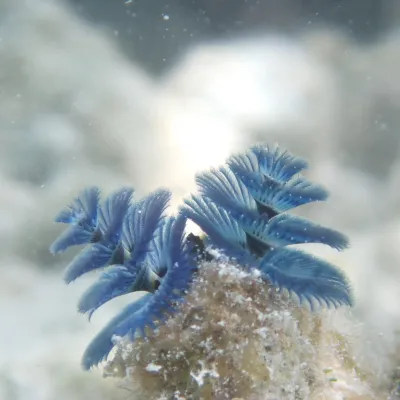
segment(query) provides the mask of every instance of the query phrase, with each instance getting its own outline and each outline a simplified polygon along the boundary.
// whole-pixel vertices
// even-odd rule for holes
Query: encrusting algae
[[[105,375],[123,378],[126,386],[132,390],[132,399],[189,399],[198,400],[247,399],[251,400],[294,399],[310,399],[314,400],[336,399],[361,400],[378,399],[367,382],[368,373],[358,366],[351,352],[350,337],[334,328],[329,317],[331,311],[310,312],[308,308],[299,306],[287,293],[279,292],[262,281],[255,271],[244,272],[242,268],[233,265],[210,262],[202,265],[196,283],[177,314],[145,338],[137,338],[134,343],[122,339],[113,358],[105,367]]]

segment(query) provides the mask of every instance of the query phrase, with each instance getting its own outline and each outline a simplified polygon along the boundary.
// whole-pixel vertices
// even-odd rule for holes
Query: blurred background
[[[346,269],[354,285],[357,304],[351,315],[364,330],[382,369],[393,368],[391,357],[400,323],[400,82],[397,75],[400,64],[400,3],[396,0],[47,0],[0,0],[0,269],[0,400],[126,399],[126,390],[115,390],[115,382],[103,379],[99,370],[84,374],[79,367],[80,357],[88,341],[113,314],[124,299],[108,304],[94,316],[91,324],[76,312],[76,301],[93,276],[67,286],[62,282],[62,270],[75,251],[53,258],[47,248],[62,228],[52,223],[54,215],[87,184],[97,184],[107,193],[125,184],[136,187],[137,197],[161,185],[173,188],[175,206],[194,187],[193,176],[197,170],[222,163],[228,155],[259,141],[277,143],[311,163],[310,177],[331,189],[331,201],[297,210],[302,214],[346,232],[351,237],[352,249],[340,254],[316,247],[312,250]]]

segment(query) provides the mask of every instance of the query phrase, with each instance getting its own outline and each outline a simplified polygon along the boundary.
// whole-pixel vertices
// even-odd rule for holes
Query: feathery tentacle
[[[284,183],[287,182],[297,174],[308,168],[308,163],[302,158],[294,156],[285,150],[282,150],[276,145],[274,151],[271,146],[256,145],[251,147],[250,151],[256,156],[260,170],[263,174],[271,177],[276,180]]]
[[[143,199],[131,206],[124,222],[123,231],[123,242],[124,246],[131,256],[127,264],[134,267],[136,263],[141,262],[147,254],[149,245],[157,228],[163,220],[165,211],[171,198],[171,192],[165,189],[160,189],[151,193]]]
[[[133,189],[125,187],[116,191],[108,196],[99,210],[99,221],[100,241],[107,244],[110,248],[115,247],[121,242],[121,233],[124,220],[128,210],[133,193]]]
[[[91,229],[96,226],[98,209],[100,195],[100,191],[98,187],[93,186],[84,189],[73,201],[67,208],[61,211],[55,218],[55,222],[69,224],[80,224]]]
[[[247,260],[250,256],[247,250],[247,245],[245,232],[241,229],[239,225],[229,214],[225,209],[217,205],[210,199],[206,197],[192,195],[191,198],[184,199],[185,205],[181,207],[180,212],[197,224],[208,236],[212,244],[225,252],[227,256],[233,257],[242,260]]]
[[[133,193],[133,189],[129,188],[123,188],[114,192],[107,197],[103,205],[99,207],[98,226],[92,239],[93,244],[82,250],[71,262],[67,267],[65,275],[65,281],[69,283],[86,273],[109,265],[124,263],[124,251],[121,241],[121,233],[124,219],[126,215]]]
[[[82,365],[83,369],[88,370],[94,366],[105,360],[115,345],[113,340],[115,328],[118,324],[126,319],[130,315],[140,312],[151,299],[154,295],[149,293],[143,296],[139,299],[127,305],[122,311],[109,321],[105,327],[95,336],[86,349],[82,358]]]
[[[90,320],[93,313],[102,305],[116,297],[132,292],[133,286],[137,276],[137,273],[130,270],[122,265],[114,265],[107,268],[101,275],[99,279],[84,292],[78,304],[78,309],[80,313],[88,313],[89,319]]]
[[[248,211],[257,210],[257,206],[255,201],[244,184],[235,175],[231,170],[225,167],[221,167],[218,169],[212,169],[209,171],[196,175],[196,182],[199,187],[200,193],[214,201],[218,205],[227,209],[236,209]]]
[[[90,317],[96,309],[106,302],[118,296],[131,292],[140,290],[153,291],[154,283],[158,277],[151,270],[148,264],[144,261],[148,253],[150,243],[157,227],[161,222],[170,198],[170,191],[160,189],[150,194],[140,201],[131,205],[123,222],[122,241],[124,248],[120,245],[120,251],[130,253],[130,258],[125,261],[125,265],[116,265],[107,269],[93,285],[84,293],[79,304],[79,310],[83,313],[88,312]],[[110,262],[110,250],[98,264]],[[81,256],[76,259],[86,264],[85,257]],[[83,269],[75,265],[70,269],[74,271]],[[101,256],[107,251],[102,248]],[[123,264],[123,256],[119,261]],[[92,265],[96,264],[92,257]],[[102,245],[94,244],[93,247]],[[85,250],[90,253],[91,249]]]
[[[114,335],[124,337],[128,335],[132,340],[137,332],[143,334],[146,327],[156,328],[156,321],[163,321],[167,315],[175,310],[177,304],[181,301],[183,296],[189,288],[195,272],[197,268],[190,255],[190,250],[185,240],[184,230],[186,221],[185,217],[181,215],[174,219],[174,223],[166,226],[170,227],[164,243],[166,251],[161,253],[166,257],[161,261],[167,264],[167,272],[161,283],[159,288],[152,296],[151,294],[128,306],[119,315],[109,322],[106,326],[95,338],[91,343],[85,353],[82,362],[85,369],[97,364],[106,358],[113,347],[112,338]]]
[[[101,243],[95,243],[89,245],[79,252],[68,265],[65,270],[64,279],[67,284],[72,282],[81,276],[89,272],[105,266],[109,264],[119,264],[123,263],[122,256],[123,247],[119,247],[116,252]],[[115,259],[115,262],[111,261]]]
[[[346,249],[349,245],[349,241],[347,237],[341,233],[335,230],[312,222],[307,219],[301,217],[288,214],[281,214],[271,219],[268,223],[268,236],[271,237],[271,244],[277,246],[292,244],[315,243],[322,243],[340,251]]]
[[[325,201],[328,197],[328,193],[322,186],[311,183],[304,178],[294,179],[286,183],[279,182],[268,176],[264,176],[259,173],[248,171],[241,167],[235,166],[231,166],[232,170],[235,174],[243,183],[247,188],[257,203],[259,212],[266,213],[271,217],[302,205],[318,201]]]
[[[84,229],[79,225],[72,225],[59,235],[57,239],[51,244],[50,248],[50,252],[54,255],[58,253],[62,253],[70,247],[78,245],[81,245],[90,243],[92,239],[94,231]]]
[[[149,251],[147,257],[147,261],[152,271],[160,277],[165,276],[168,267],[167,263],[167,259],[169,250],[169,244],[172,227],[174,223],[175,219],[170,217],[165,218],[156,231],[152,240],[149,245]]]
[[[90,243],[93,234],[97,225],[98,210],[100,190],[96,187],[90,187],[83,190],[66,209],[62,210],[55,218],[55,222],[67,224],[71,224],[71,226],[56,239],[50,247],[50,251],[52,254],[61,253],[71,246]]]
[[[352,305],[353,303],[350,284],[345,274],[337,268],[329,263],[296,249],[282,248],[274,249],[267,253],[260,263],[259,268],[265,278],[266,278],[275,286],[281,289],[286,289],[290,292],[295,293],[299,298],[301,302],[306,301],[313,308],[313,298],[322,306],[324,302],[328,307],[332,305],[337,308],[340,305]]]
[[[239,227],[245,232],[248,246],[257,256],[263,256],[265,252],[274,247],[279,247],[296,244],[314,243],[318,243],[327,245],[338,250],[343,250],[348,247],[349,243],[346,236],[335,230],[313,223],[307,219],[288,214],[281,214],[269,219],[267,215],[258,215],[254,213],[231,213],[237,219]]]
[[[164,321],[167,315],[175,311],[178,303],[181,302],[193,279],[194,274],[197,270],[197,266],[192,257],[188,246],[185,240],[184,230],[186,222],[186,218],[182,215],[179,215],[171,226],[166,245],[169,251],[166,253],[167,272],[158,289],[150,300],[144,307],[137,312],[130,315],[115,327],[114,333],[122,337],[128,335],[132,340],[137,331],[142,332],[146,326],[153,328],[155,327],[155,321]]]

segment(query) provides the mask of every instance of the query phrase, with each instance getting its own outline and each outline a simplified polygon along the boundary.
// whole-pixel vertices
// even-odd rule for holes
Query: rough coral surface
[[[113,358],[105,367],[105,374],[124,378],[125,385],[132,390],[131,399],[254,399],[377,399],[366,381],[369,373],[361,368],[351,351],[350,338],[344,330],[340,331],[333,325],[330,311],[311,312],[305,307],[300,307],[285,293],[279,292],[262,281],[255,271],[246,271],[231,264],[211,262],[202,265],[197,280],[178,314],[145,338],[138,338],[134,343],[122,339]]]

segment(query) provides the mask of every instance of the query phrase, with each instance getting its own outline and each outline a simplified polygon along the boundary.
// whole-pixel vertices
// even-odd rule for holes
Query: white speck
[[[264,327],[263,328],[257,329],[255,332],[263,338],[267,338],[268,332],[268,328]]]
[[[45,186],[45,184],[43,184],[39,187],[44,188]]]
[[[123,337],[117,335],[113,335],[111,339],[112,343],[115,345],[116,345],[122,342],[123,338]]]
[[[160,371],[161,368],[162,370],[162,366],[154,364],[155,363],[151,363],[146,366],[146,371],[151,372],[156,372]]]
[[[169,15],[165,14],[164,13],[163,18],[166,22],[167,21],[170,19]]]
[[[202,368],[198,374],[197,375],[192,372],[190,372],[191,377],[196,381],[199,387],[203,386],[204,384],[204,377],[210,376],[215,378],[219,377],[219,375],[216,371],[212,370],[205,369],[204,363],[201,361],[199,361],[199,365],[200,364]]]

